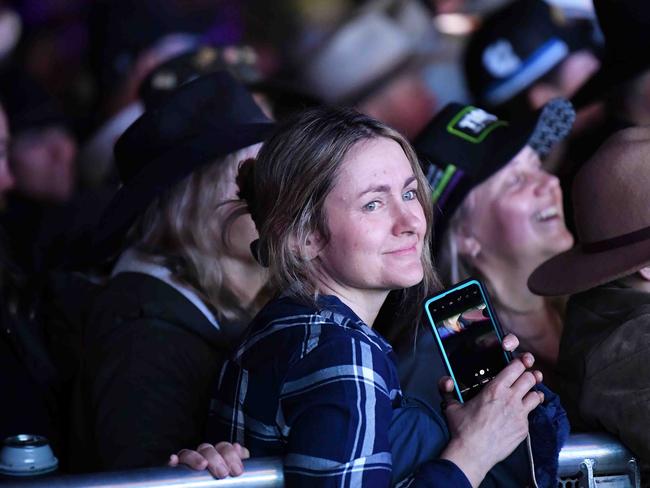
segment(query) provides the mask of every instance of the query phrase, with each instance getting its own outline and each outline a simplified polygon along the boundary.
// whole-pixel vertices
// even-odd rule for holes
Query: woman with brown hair
[[[247,161],[240,188],[260,235],[256,248],[259,259],[269,265],[271,281],[283,291],[255,317],[238,349],[219,374],[217,401],[207,437],[245,444],[253,456],[283,455],[286,486],[387,486],[401,481],[410,486],[478,486],[490,469],[518,446],[527,434],[527,416],[544,398],[531,388],[542,379],[539,372],[525,371],[534,363],[531,354],[513,361],[480,395],[463,406],[450,398],[446,412],[450,430],[438,414],[414,413],[408,422],[396,421],[408,406],[401,393],[391,346],[371,327],[390,290],[414,289],[420,298],[402,309],[415,320],[422,299],[435,289],[437,282],[428,251],[431,219],[428,186],[412,148],[401,135],[377,121],[348,109],[322,108],[308,111],[286,124],[265,143],[255,161]],[[201,455],[187,450],[179,453],[181,460],[197,468],[199,461],[210,456],[211,449],[204,444]],[[392,450],[396,438],[408,431],[412,448]],[[517,345],[512,335],[504,341],[510,350]],[[447,378],[442,384],[449,393],[451,380]]]

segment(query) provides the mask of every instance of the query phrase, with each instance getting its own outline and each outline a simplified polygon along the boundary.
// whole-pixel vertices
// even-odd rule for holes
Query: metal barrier
[[[640,488],[640,475],[638,465],[632,453],[613,436],[603,433],[572,434],[559,455],[558,485],[562,487],[593,488],[599,485],[605,485],[609,488]]]
[[[206,470],[196,471],[184,466],[173,467],[161,467],[115,472],[104,472],[76,475],[50,476],[18,480],[0,481],[1,487],[32,488],[79,488],[83,487],[96,488],[118,488],[135,487],[160,488],[223,488],[227,487],[246,488],[283,488],[284,484],[283,466],[280,458],[258,458],[244,461],[244,473],[238,477],[222,479],[216,479]]]
[[[80,475],[50,476],[29,479],[0,481],[1,487],[32,488],[76,488],[80,487],[99,488],[123,488],[135,486],[153,488],[221,488],[227,487],[246,488],[284,488],[283,466],[280,458],[258,458],[244,461],[244,474],[238,477],[219,480],[215,479],[206,471],[195,471],[183,466],[174,468],[166,467],[151,468],[118,472],[104,472]],[[639,470],[633,455],[613,436],[602,433],[572,434],[559,455],[558,485],[563,487],[592,488],[605,484],[609,488],[640,488]]]

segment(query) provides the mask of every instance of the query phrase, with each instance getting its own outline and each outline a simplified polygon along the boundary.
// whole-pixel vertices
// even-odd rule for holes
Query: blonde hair
[[[480,274],[476,268],[458,252],[456,237],[462,227],[466,225],[466,221],[474,206],[474,199],[471,191],[455,211],[449,221],[441,236],[437,262],[438,268],[444,284],[452,284]]]
[[[429,251],[431,236],[432,209],[429,201],[430,190],[413,149],[399,133],[375,120],[350,109],[342,108],[322,107],[304,112],[288,122],[265,143],[252,167],[244,169],[240,185],[242,197],[246,200],[260,235],[258,250],[262,258],[267,260],[274,285],[304,302],[313,303],[317,294],[317,274],[314,264],[300,255],[309,233],[316,231],[327,241],[329,236],[324,209],[325,200],[335,184],[341,165],[350,149],[359,142],[383,137],[398,142],[407,157],[418,181],[417,197],[423,208],[428,226],[422,256],[424,279],[418,286],[417,300],[423,300],[438,283]],[[412,305],[420,309],[420,301]]]
[[[170,269],[174,278],[181,283],[192,287],[202,299],[216,314],[219,319],[236,323],[246,323],[253,314],[239,304],[239,300],[228,286],[228,280],[218,263],[228,248],[230,224],[246,211],[239,206],[230,205],[229,186],[234,184],[240,161],[255,154],[259,145],[241,149],[196,170],[167,192],[153,201],[131,229],[130,240],[135,248]]]

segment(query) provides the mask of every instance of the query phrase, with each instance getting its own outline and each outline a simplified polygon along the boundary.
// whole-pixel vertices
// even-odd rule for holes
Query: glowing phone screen
[[[507,364],[509,360],[508,355],[502,350],[501,343],[502,338],[493,312],[489,306],[482,288],[476,280],[471,280],[444,292],[426,302],[426,310],[439,345],[442,350],[443,358],[456,386],[456,392],[462,401],[467,401],[478,393],[483,386],[496,376]]]

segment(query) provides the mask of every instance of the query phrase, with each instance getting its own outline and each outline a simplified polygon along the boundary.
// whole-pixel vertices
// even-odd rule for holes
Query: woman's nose
[[[405,202],[398,206],[394,214],[394,233],[397,235],[404,233],[414,233],[419,231],[424,224],[423,213],[419,202],[417,201]]]
[[[543,194],[549,191],[559,188],[559,180],[556,176],[549,173],[545,171],[540,171],[537,179],[536,190],[537,194]]]
[[[0,195],[4,192],[12,189],[15,185],[15,181],[14,177],[10,171],[8,162],[6,158],[2,158],[0,161]]]
[[[69,134],[57,127],[47,129],[43,135],[43,140],[46,145],[49,156],[54,163],[56,164],[71,165],[76,157],[76,143],[73,138]]]

